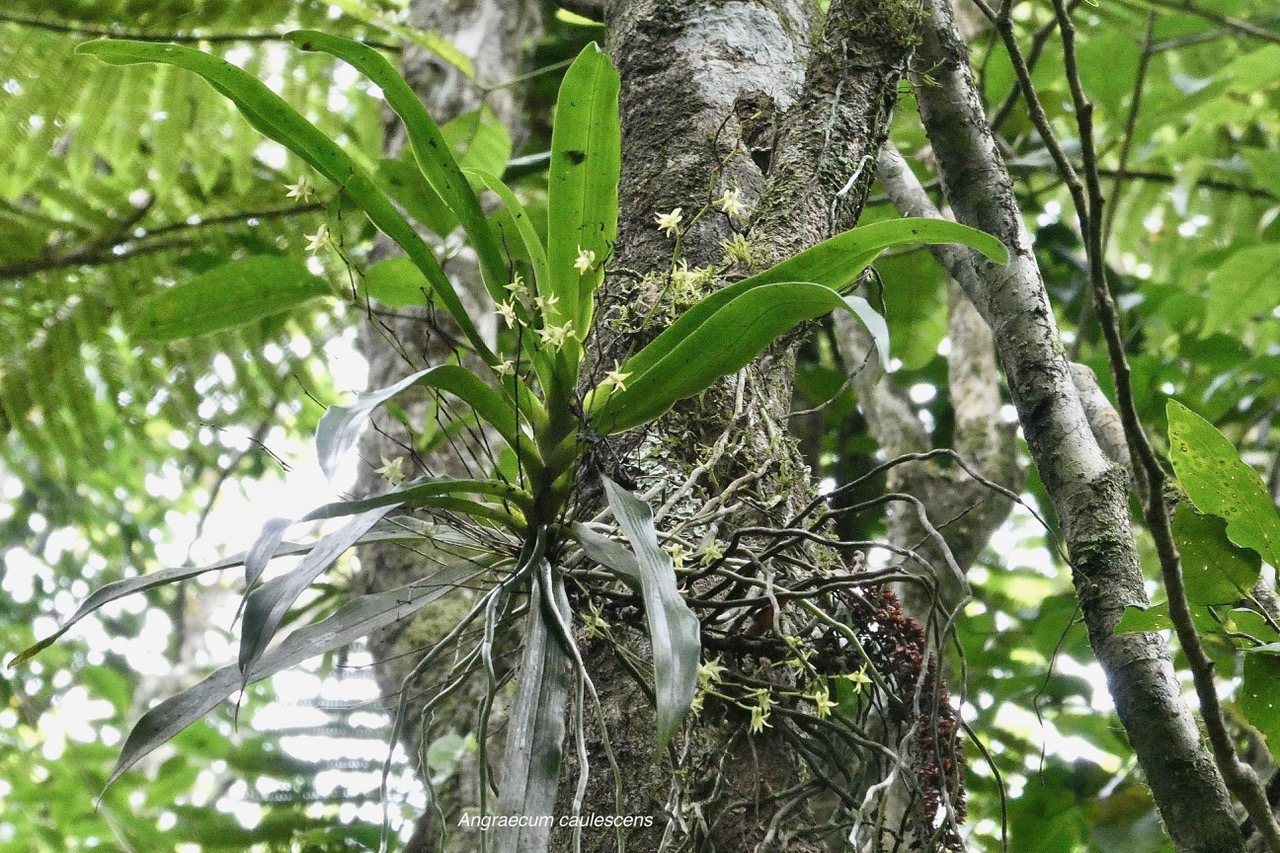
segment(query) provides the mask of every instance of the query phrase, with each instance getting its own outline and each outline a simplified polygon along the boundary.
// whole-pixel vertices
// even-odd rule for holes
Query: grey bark
[[[689,214],[732,187],[754,211],[748,236],[766,265],[801,250],[854,223],[860,210],[910,49],[914,19],[896,4],[834,1],[824,28],[814,4],[792,0],[687,3],[670,0],[632,0],[608,3],[609,51],[623,79],[620,101],[623,140],[619,235],[614,271],[600,294],[597,364],[609,365],[656,333],[656,324],[637,324],[636,318],[665,318],[661,298],[674,244],[654,226],[653,216],[680,207]],[[791,798],[783,795],[818,788],[795,746],[769,729],[747,738],[740,714],[705,713],[690,726],[677,752],[653,759],[653,720],[646,697],[627,668],[604,643],[587,643],[583,653],[601,696],[612,749],[623,772],[623,814],[652,815],[655,827],[628,833],[629,849],[824,849],[821,829],[806,837],[796,829],[821,823],[822,796]],[[645,435],[626,437],[607,458],[642,489],[695,482],[667,517],[667,523],[747,479],[755,508],[737,513],[725,527],[778,523],[814,495],[802,462],[785,430],[791,399],[792,349],[784,345],[771,350],[740,376],[680,405]],[[737,223],[712,210],[682,235],[682,256],[692,268],[714,264]],[[609,814],[615,810],[613,781],[600,758],[604,744],[591,726],[586,741],[594,767],[582,813]],[[583,850],[615,850],[613,831],[585,831]],[[572,850],[573,839],[566,832],[553,839],[553,849]],[[715,465],[704,465],[714,445],[719,448]],[[570,750],[566,787],[576,771]]]
[[[978,260],[988,285],[967,293],[996,334],[1001,359],[1030,450],[1060,518],[1072,562],[1074,579],[1094,651],[1106,673],[1109,689],[1175,846],[1181,851],[1236,851],[1244,847],[1222,779],[1201,740],[1162,639],[1152,634],[1115,635],[1112,631],[1128,603],[1146,603],[1136,549],[1129,525],[1125,471],[1104,456],[1085,417],[1023,222],[972,77],[966,48],[956,32],[948,3],[926,2],[931,14],[925,26],[919,67],[930,71],[913,77],[922,116],[938,163],[945,194],[958,220],[997,235],[1011,248],[1012,262],[1002,270]]]

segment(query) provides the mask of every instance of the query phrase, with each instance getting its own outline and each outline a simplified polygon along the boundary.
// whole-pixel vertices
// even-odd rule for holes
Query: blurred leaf
[[[1202,336],[1221,330],[1234,329],[1256,317],[1267,314],[1276,306],[1276,284],[1280,277],[1280,245],[1264,245],[1237,250],[1210,275],[1208,282],[1209,293]]]
[[[318,297],[332,295],[329,285],[297,261],[282,256],[251,256],[218,267],[189,281],[162,291],[144,302],[132,327],[134,336],[143,340],[167,341],[198,336],[244,324],[290,309]]]

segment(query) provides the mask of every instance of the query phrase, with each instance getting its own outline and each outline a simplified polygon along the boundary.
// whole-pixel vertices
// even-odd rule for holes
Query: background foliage
[[[304,26],[399,46],[405,34],[394,3],[233,2],[221,3],[10,3],[0,15],[0,145],[10,164],[0,177],[0,320],[11,333],[0,342],[0,517],[5,566],[0,603],[0,651],[24,649],[104,581],[156,568],[158,551],[181,558],[210,502],[239,481],[278,476],[278,462],[248,437],[278,448],[309,432],[333,392],[321,353],[343,334],[352,312],[341,309],[349,271],[333,256],[319,266],[335,296],[235,329],[172,343],[139,340],[134,324],[141,301],[233,257],[267,252],[309,264],[305,238],[325,223],[357,262],[373,236],[354,216],[284,195],[300,165],[235,118],[229,104],[193,77],[158,65],[115,69],[72,53],[74,45],[101,32],[196,39],[262,78],[369,167],[377,166],[382,130],[379,101],[330,58],[284,49],[276,35]],[[1140,415],[1155,437],[1166,435],[1166,400],[1173,396],[1218,428],[1260,472],[1273,499],[1280,490],[1276,415],[1280,407],[1280,327],[1274,278],[1279,263],[1280,21],[1262,0],[1124,0],[1104,5],[1076,4],[1081,62],[1109,182],[1109,262],[1126,328]],[[204,638],[216,587],[160,591],[111,611],[2,682],[0,697],[0,850],[165,849],[185,841],[205,848],[358,849],[378,831],[337,801],[359,802],[359,794],[317,790],[319,767],[281,746],[280,734],[233,731],[229,714],[186,731],[163,761],[123,777],[93,810],[122,736],[149,699],[191,681],[215,656],[189,654]],[[970,810],[974,849],[998,849],[1002,775],[1013,850],[1165,850],[1151,805],[1090,659],[1067,574],[1044,531],[1022,513],[1001,533],[971,575],[977,593],[959,630],[970,674],[963,713],[993,761],[971,749]],[[993,33],[977,35],[972,52],[1035,238],[1037,253],[1073,354],[1108,384],[1105,350],[1091,317],[1083,258],[1065,190],[1014,89],[1013,69]],[[926,254],[914,251],[878,261],[900,381],[932,425],[935,444],[948,444],[953,424],[945,386],[946,282]],[[801,368],[802,409],[821,404],[821,428],[810,437],[822,475],[839,484],[864,472],[874,451],[826,329],[816,332]],[[1052,11],[1029,2],[1015,7],[1023,50],[1042,43],[1033,78],[1059,135],[1069,143],[1076,133],[1057,40],[1047,36]],[[907,94],[896,122],[895,141],[928,181],[928,154]],[[377,742],[383,731],[342,704],[316,731]],[[593,29],[560,23],[537,55],[547,66],[575,53]],[[557,74],[536,78],[529,155],[547,149],[546,112]],[[133,639],[159,619],[172,645],[140,671]],[[229,801],[276,798],[250,830]],[[1223,678],[1241,672],[1240,656],[1224,646],[1215,650]],[[270,687],[251,689],[241,719],[274,701]],[[522,188],[533,205],[541,199],[536,172]],[[895,215],[887,203],[870,208],[863,222]]]

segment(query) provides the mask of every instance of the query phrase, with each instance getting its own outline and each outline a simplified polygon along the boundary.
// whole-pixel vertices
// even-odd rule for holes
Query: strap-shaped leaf
[[[998,263],[1008,263],[1008,250],[994,237],[978,230],[944,220],[924,218],[907,218],[876,223],[846,231],[746,280],[712,293],[691,307],[656,339],[629,360],[623,369],[634,374],[646,371],[663,358],[693,329],[700,326],[723,306],[747,291],[764,285],[786,282],[812,282],[838,291],[850,285],[885,249],[907,245],[954,242],[970,246]]]
[[[296,260],[282,256],[254,255],[222,265],[190,280],[167,289],[146,300],[132,326],[134,337],[148,340],[165,341],[194,337],[237,326],[279,313],[318,297],[332,295],[329,285]]]
[[[504,300],[508,273],[500,245],[488,222],[476,196],[471,190],[439,128],[413,90],[387,59],[375,50],[357,42],[316,31],[304,30],[290,33],[287,37],[303,50],[319,50],[348,62],[382,89],[385,101],[403,122],[409,143],[424,177],[462,224],[479,259],[483,279],[492,298],[496,301]]]
[[[322,538],[296,568],[286,574],[269,581],[250,593],[244,611],[239,650],[239,670],[246,678],[273,637],[281,621],[301,593],[321,574],[378,522],[395,507],[387,506],[371,510],[358,516],[341,529]]]
[[[855,228],[835,236],[768,269],[747,280],[759,284],[788,281],[807,281],[826,285],[835,289],[842,289],[852,284],[880,253],[889,248],[912,245],[955,243],[964,245],[976,250],[997,263],[1006,264],[1009,258],[1007,248],[995,237],[979,230],[947,220],[921,217],[883,221]]]
[[[322,469],[329,478],[333,477],[343,456],[355,443],[364,424],[374,409],[410,387],[420,384],[455,395],[473,408],[482,420],[491,425],[508,444],[516,448],[517,423],[514,405],[510,398],[498,393],[470,371],[458,365],[443,365],[417,372],[385,389],[358,395],[356,402],[345,406],[330,406],[318,423],[316,435],[317,454]],[[532,442],[526,439],[520,445],[521,452],[533,458]]]
[[[566,73],[559,94],[554,118],[548,190],[548,257],[551,293],[559,300],[549,312],[548,322],[557,326],[571,319],[575,331],[584,336],[591,323],[592,295],[603,278],[603,266],[616,240],[618,211],[617,190],[620,168],[620,136],[618,114],[619,76],[597,44],[587,44]],[[574,266],[581,250],[594,252],[597,264],[583,274]]]
[[[244,676],[235,663],[220,669],[198,684],[160,703],[143,715],[128,736],[107,786],[141,759],[191,724],[202,718],[244,684],[255,682],[317,655],[342,647],[372,632],[413,614],[448,591],[485,569],[468,560],[446,566],[429,578],[403,587],[353,599],[324,620],[300,628],[283,639],[280,644],[255,661]]]
[[[827,286],[805,282],[786,282],[743,288],[744,282],[726,289],[733,292],[729,301],[722,300],[719,308],[708,316],[700,316],[697,325],[682,317],[620,369],[629,376],[623,389],[611,384],[597,387],[584,403],[596,429],[606,435],[630,429],[662,416],[676,401],[700,393],[721,377],[739,371],[781,335],[798,325],[838,309],[850,310],[867,325],[887,362],[888,331],[882,318],[860,297],[845,297]],[[664,351],[656,362],[644,356],[652,346]],[[636,368],[636,363],[652,362],[644,369]]]
[[[76,52],[94,56],[111,64],[161,63],[177,66],[198,74],[223,95],[231,99],[254,128],[295,153],[352,198],[363,209],[375,226],[400,246],[426,276],[433,289],[474,348],[490,365],[498,362],[473,323],[428,246],[367,173],[346,152],[256,78],[228,62],[195,49],[175,45],[119,40],[99,40],[80,45]]]
[[[267,520],[262,526],[258,537],[244,557],[246,595],[255,585],[269,562],[277,556],[280,549],[280,543],[286,530],[295,523],[291,518],[274,517]]]
[[[409,509],[431,506],[430,500],[439,497],[472,494],[495,498],[502,503],[508,503],[523,512],[530,511],[532,498],[528,493],[500,480],[479,480],[442,477],[423,477],[407,483],[404,487],[381,495],[363,499],[330,503],[320,507],[307,514],[301,521],[310,521],[352,515],[382,506],[393,504]]]
[[[549,288],[549,277],[546,251],[529,217],[520,201],[500,179],[491,174],[473,170],[467,170],[463,173],[482,184],[488,189],[498,195],[509,210],[525,249],[532,261],[535,279],[535,288]]]
[[[605,476],[601,476],[606,498],[635,556],[654,659],[654,679],[659,750],[663,748],[679,730],[695,698],[701,655],[700,624],[679,591],[672,558],[660,547],[649,506]],[[626,574],[631,566],[609,566]]]
[[[575,522],[568,529],[569,536],[583,548],[584,554],[591,560],[611,571],[630,588],[637,592],[641,591],[641,571],[635,554],[626,546],[592,530],[583,524]]]
[[[515,700],[509,723],[498,807],[501,814],[506,816],[547,817],[553,815],[558,789],[569,694],[575,682],[567,653],[545,609],[556,607],[553,591],[543,589],[541,582],[535,577],[531,583],[530,602]],[[496,849],[502,853],[534,853],[548,849],[551,829],[550,821],[529,820],[498,828],[495,833]],[[566,622],[569,614],[560,614]]]

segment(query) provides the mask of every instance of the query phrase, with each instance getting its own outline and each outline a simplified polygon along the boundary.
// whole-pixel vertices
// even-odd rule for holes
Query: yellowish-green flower
[[[403,468],[403,460],[400,456],[392,460],[388,460],[385,456],[381,456],[380,460],[382,463],[381,467],[375,469],[375,473],[384,478],[391,486],[396,487],[403,483],[406,478]]]
[[[676,207],[669,213],[664,214],[660,213],[655,214],[655,223],[660,231],[670,237],[675,237],[678,233],[682,218],[682,207]]]
[[[704,688],[714,684],[721,684],[725,667],[720,663],[721,659],[718,655],[717,657],[702,664],[699,669],[698,674],[699,682]]]
[[[739,190],[735,188],[729,190],[725,190],[721,196],[716,202],[719,209],[730,216],[740,216],[744,213],[745,209],[739,198]]]
[[[314,254],[324,247],[328,240],[330,235],[329,229],[327,225],[322,223],[315,234],[311,235],[304,235],[309,242],[306,247],[306,251]]]
[[[819,684],[808,697],[816,706],[816,714],[819,719],[824,719],[830,715],[832,710],[836,708],[837,704],[831,700],[828,687],[824,684]]]
[[[840,677],[848,681],[854,685],[854,691],[860,693],[864,685],[871,684],[872,680],[866,673],[867,666],[865,664],[858,672],[842,674]]]
[[[514,326],[517,318],[516,317],[514,302],[509,301],[501,303],[497,306],[497,312],[504,320],[509,328]]]
[[[625,381],[631,376],[631,372],[624,372],[620,371],[620,364],[615,361],[615,369],[606,372],[604,383],[610,384],[619,391],[626,391]]]
[[[523,299],[528,293],[528,289],[519,272],[516,272],[511,282],[504,287],[517,299]]]
[[[578,251],[578,255],[574,265],[581,275],[589,271],[594,264],[596,259],[596,252],[583,249],[579,244]]]
[[[568,321],[560,326],[547,326],[539,330],[538,334],[543,344],[548,345],[554,348],[560,348],[565,344],[567,340],[573,337],[572,321]]]
[[[556,305],[559,301],[559,297],[555,294],[551,294],[546,296],[539,296],[535,298],[535,304],[540,312],[545,315],[549,309]]]
[[[509,376],[514,374],[514,365],[512,361],[508,359],[501,362],[493,368],[496,373],[501,376]]]
[[[772,727],[768,720],[773,700],[767,689],[756,690],[755,697],[759,703],[752,708],[749,729],[749,733],[754,734],[762,732],[764,727]]]
[[[306,175],[301,175],[295,184],[286,184],[287,194],[287,198],[294,198],[303,203],[311,201],[313,190],[308,181]]]

